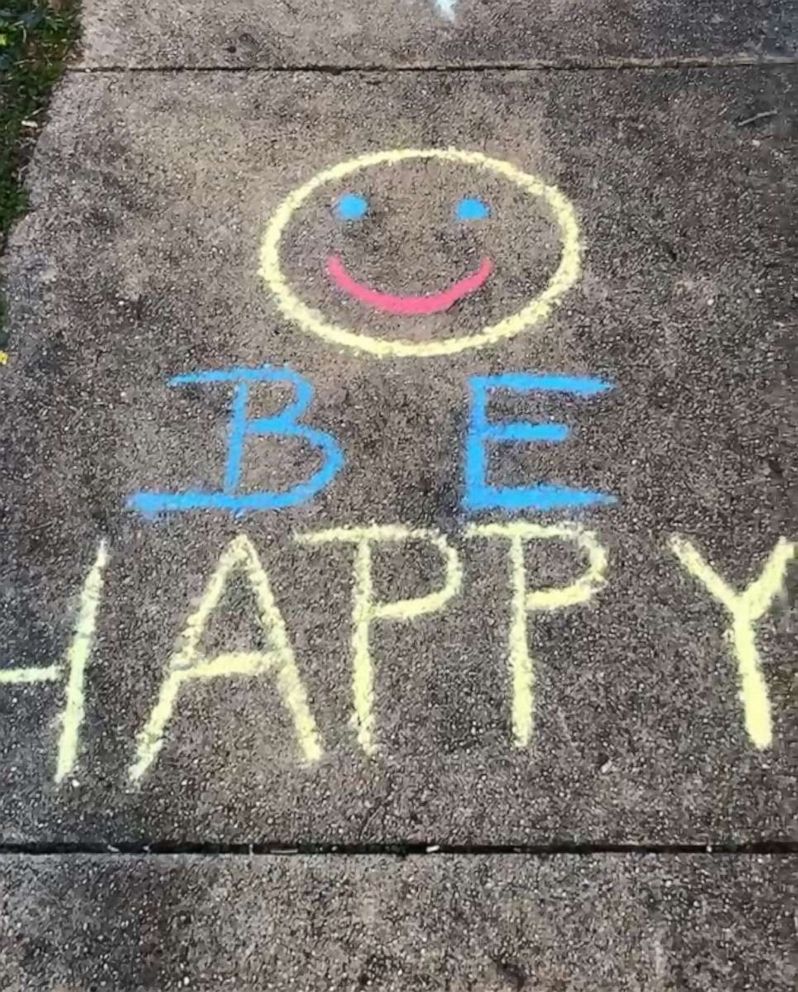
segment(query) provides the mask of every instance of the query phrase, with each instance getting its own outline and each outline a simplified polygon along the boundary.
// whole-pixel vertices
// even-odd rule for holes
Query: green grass
[[[0,251],[13,221],[26,209],[26,198],[21,182],[21,172],[43,123],[43,113],[54,85],[61,76],[67,55],[77,36],[77,0],[0,0]],[[5,348],[4,305],[0,295],[0,349]]]

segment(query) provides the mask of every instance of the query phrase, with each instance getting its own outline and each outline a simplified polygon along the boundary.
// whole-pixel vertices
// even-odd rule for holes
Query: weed
[[[22,172],[43,123],[43,114],[53,87],[61,76],[67,56],[77,36],[77,13],[75,0],[0,0],[0,251],[12,224],[26,208],[26,198],[22,183]],[[0,296],[0,363],[4,360],[5,335],[3,300]]]

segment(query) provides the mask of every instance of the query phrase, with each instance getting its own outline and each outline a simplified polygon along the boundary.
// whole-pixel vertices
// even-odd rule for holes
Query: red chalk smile
[[[358,282],[348,272],[339,256],[331,255],[327,262],[327,274],[338,288],[361,303],[379,311],[401,315],[423,315],[441,312],[449,309],[459,300],[473,293],[483,286],[492,273],[493,265],[490,259],[483,259],[478,269],[444,290],[436,293],[423,295],[397,295],[386,293],[373,289]]]

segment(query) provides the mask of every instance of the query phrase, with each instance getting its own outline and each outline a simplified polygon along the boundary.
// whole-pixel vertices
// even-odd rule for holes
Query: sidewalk
[[[794,404],[788,370],[795,276],[795,31],[779,6],[646,4],[533,5],[478,2],[313,6],[303,1],[139,6],[94,0],[84,4],[84,51],[57,93],[30,172],[31,211],[13,233],[4,262],[11,334],[4,392],[4,537],[0,566],[0,710],[5,748],[0,803],[0,990],[478,989],[783,991],[795,987],[796,793],[795,626],[786,592],[795,555]]]

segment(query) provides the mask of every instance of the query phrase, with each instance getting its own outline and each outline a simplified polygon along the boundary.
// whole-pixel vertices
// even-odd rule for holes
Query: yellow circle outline
[[[472,348],[478,348],[513,336],[547,317],[558,300],[578,279],[580,268],[579,228],[572,203],[554,186],[545,184],[534,176],[523,172],[507,162],[489,157],[478,152],[450,149],[401,149],[371,153],[340,163],[317,174],[283,200],[267,224],[260,251],[260,274],[276,297],[279,308],[285,317],[328,342],[368,352],[378,357],[425,357],[453,354]],[[541,197],[549,206],[559,227],[562,240],[562,252],[559,265],[545,289],[522,309],[475,334],[435,341],[390,340],[371,336],[328,322],[324,315],[303,303],[292,291],[280,266],[280,243],[283,232],[302,203],[323,185],[366,168],[383,164],[392,165],[411,158],[436,159],[470,165],[496,173],[520,186],[532,196]]]

